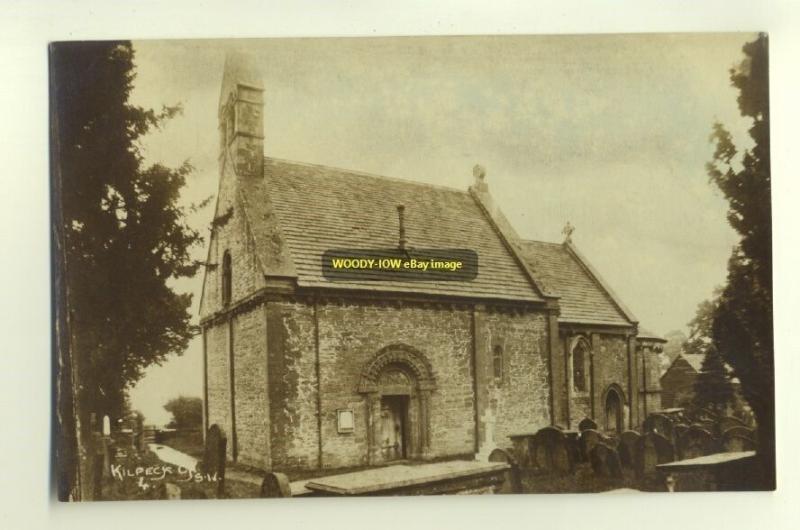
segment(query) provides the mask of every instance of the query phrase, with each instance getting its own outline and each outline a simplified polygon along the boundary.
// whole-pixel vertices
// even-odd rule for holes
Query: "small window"
[[[222,301],[225,306],[229,305],[231,300],[232,278],[232,271],[231,256],[229,251],[225,251],[223,258],[222,269]]]
[[[495,345],[493,353],[493,373],[494,377],[497,382],[501,382],[503,378],[503,348],[499,345]]]
[[[586,390],[586,371],[585,366],[588,347],[584,340],[580,340],[573,349],[572,358],[573,383],[575,390],[582,392]]]

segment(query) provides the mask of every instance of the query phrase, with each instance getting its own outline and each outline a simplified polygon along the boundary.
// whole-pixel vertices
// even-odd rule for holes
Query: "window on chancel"
[[[586,390],[586,359],[588,352],[588,348],[584,340],[580,340],[573,349],[572,359],[573,383],[575,390],[582,392]]]

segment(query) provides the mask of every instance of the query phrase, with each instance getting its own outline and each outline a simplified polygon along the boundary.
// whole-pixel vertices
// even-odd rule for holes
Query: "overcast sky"
[[[749,34],[678,34],[670,35],[341,39],[282,39],[222,41],[135,41],[137,76],[131,102],[153,108],[181,102],[185,112],[143,143],[148,161],[177,165],[188,158],[196,169],[182,197],[187,205],[217,193],[217,108],[225,51],[236,48],[252,54],[262,69],[265,89],[265,155],[467,189],[476,162],[486,167],[489,189],[521,237],[558,242],[565,222],[575,225],[574,242],[647,329],[663,334],[686,326],[699,302],[725,281],[727,257],[738,238],[725,220],[727,204],[708,180],[704,167],[714,149],[708,140],[713,121],[720,120],[733,131],[738,145],[747,145],[747,123],[740,116],[727,70],[742,59],[741,46],[756,36]],[[132,404],[154,424],[169,421],[163,403],[180,394],[202,396],[202,353],[200,340],[194,340],[186,353],[150,370],[131,393]],[[211,206],[192,216],[192,224],[206,234],[213,212]],[[195,315],[202,278],[177,282],[177,288],[195,294]],[[197,259],[205,259],[206,248],[198,248]]]

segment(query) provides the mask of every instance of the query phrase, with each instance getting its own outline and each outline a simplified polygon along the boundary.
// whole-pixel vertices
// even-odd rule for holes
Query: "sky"
[[[748,146],[747,121],[740,117],[728,70],[743,59],[741,48],[754,34],[654,34],[553,36],[425,37],[326,39],[268,39],[169,41],[134,41],[136,74],[130,103],[153,108],[180,103],[184,112],[141,142],[147,161],[176,166],[188,159],[195,168],[180,199],[187,207],[217,193],[217,108],[225,54],[229,49],[248,52],[261,69],[265,90],[265,155],[466,189],[472,182],[472,168],[477,162],[486,168],[488,189],[522,238],[560,242],[566,221],[574,225],[573,242],[645,327],[659,334],[685,329],[698,304],[725,282],[727,259],[738,238],[725,219],[727,204],[704,170],[714,150],[708,138],[715,120],[728,126],[738,146]],[[150,369],[130,393],[132,405],[157,425],[170,420],[162,405],[177,395],[202,396],[202,345],[196,338],[186,352]],[[203,274],[174,282],[177,291],[193,293],[195,322]],[[214,202],[190,216],[190,224],[207,235]],[[197,247],[195,258],[205,259],[206,247]]]

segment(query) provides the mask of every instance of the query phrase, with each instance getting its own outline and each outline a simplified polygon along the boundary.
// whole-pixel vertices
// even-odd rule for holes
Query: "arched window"
[[[493,373],[494,377],[497,382],[502,382],[503,376],[503,348],[499,345],[495,345],[493,352]]]
[[[572,372],[573,384],[576,391],[586,391],[586,358],[588,354],[588,347],[585,340],[582,339],[577,342],[573,349],[572,356]]]
[[[230,304],[232,287],[232,269],[231,256],[229,250],[224,252],[222,266],[222,303],[226,306]]]

